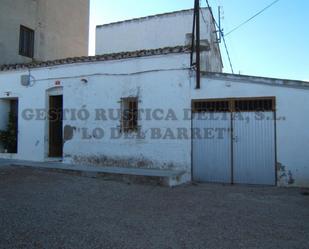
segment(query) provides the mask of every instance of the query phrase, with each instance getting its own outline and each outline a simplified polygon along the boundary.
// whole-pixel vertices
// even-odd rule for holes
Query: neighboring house
[[[309,134],[307,130],[309,123],[309,106],[305,104],[309,97],[309,86],[308,82],[226,74],[219,72],[210,72],[215,68],[220,69],[220,53],[210,54],[216,45],[212,37],[207,39],[210,45],[204,58],[200,89],[196,89],[196,71],[190,65],[191,50],[186,41],[192,21],[192,10],[139,19],[98,27],[97,56],[72,58],[39,63],[4,66],[0,67],[0,131],[10,125],[12,132],[18,126],[17,140],[15,144],[2,144],[0,157],[36,161],[46,161],[61,160],[66,163],[116,167],[165,169],[176,170],[184,172],[171,185],[184,183],[192,180],[208,182],[256,184],[286,186],[309,186],[308,148]],[[104,43],[115,40],[113,26],[116,30],[123,26],[144,25],[144,30],[156,30],[153,23],[156,19],[163,29],[172,22],[173,17],[178,20],[187,15],[187,24],[180,27],[187,26],[173,43],[168,43],[167,34],[153,43],[154,36],[150,35],[150,40],[137,36],[125,45],[126,52],[116,42],[100,46]],[[208,13],[204,8],[204,18],[209,22],[208,26],[214,27]],[[146,44],[139,49],[133,44],[142,44],[138,39],[144,39]],[[212,36],[213,30],[209,28],[203,39]],[[209,60],[212,56],[216,57],[215,61]],[[105,31],[101,38],[99,33]]]
[[[1,0],[0,17],[0,64],[25,63],[35,61],[44,61],[76,56],[83,56],[88,55],[89,10],[89,0]]]
[[[191,45],[192,41],[193,17],[193,10],[184,10],[174,12],[155,15],[124,21],[97,26],[96,31],[96,55],[111,53],[117,53],[125,51],[131,51],[155,49],[159,48]],[[217,35],[215,26],[211,14],[207,8],[201,8],[201,50],[202,68],[207,71],[212,72],[222,72],[223,67],[219,45],[217,42]]]

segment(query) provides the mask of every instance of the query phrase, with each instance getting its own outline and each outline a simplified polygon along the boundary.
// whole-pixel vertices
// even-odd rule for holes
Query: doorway
[[[0,153],[4,153],[15,154],[18,152],[18,99],[16,98],[11,98],[7,99],[0,99]]]
[[[48,156],[50,157],[57,158],[61,158],[63,155],[63,95],[57,95],[53,96],[49,96],[49,129],[49,151]]]

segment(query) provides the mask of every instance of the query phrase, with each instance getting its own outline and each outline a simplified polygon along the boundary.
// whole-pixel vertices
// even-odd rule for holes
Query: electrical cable
[[[102,76],[110,77],[117,76],[131,76],[149,73],[163,72],[174,71],[180,71],[189,70],[192,68],[188,67],[182,67],[184,68],[180,68],[160,69],[156,69],[141,71],[129,73],[100,73],[86,74],[74,76],[53,77],[49,78],[45,78],[37,79],[31,80],[31,82],[47,81],[54,80],[76,79],[79,78],[95,77]]]
[[[225,35],[226,36],[230,35],[232,33],[237,30],[241,27],[246,24],[252,20],[256,17],[258,16],[271,7],[275,4],[279,2],[281,0],[276,0],[274,1],[263,9],[250,18],[245,21],[239,25],[234,28]]]
[[[230,55],[228,49],[227,45],[223,31],[222,31],[214,17],[213,13],[208,0],[206,0],[206,3],[209,10],[211,14],[213,20],[221,35],[223,40],[224,46],[226,51],[230,66],[232,74],[234,74],[233,64],[232,63]],[[278,1],[280,0],[276,0]]]

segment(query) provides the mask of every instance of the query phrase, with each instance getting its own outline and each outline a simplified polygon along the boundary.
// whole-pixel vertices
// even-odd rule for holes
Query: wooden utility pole
[[[200,69],[200,0],[195,0],[194,8],[193,25],[192,42],[191,61],[191,66],[193,66],[193,57],[194,51],[196,54],[196,60],[195,64],[196,70],[196,89],[200,89],[200,82],[201,78]],[[195,39],[195,34],[196,36],[196,42]]]

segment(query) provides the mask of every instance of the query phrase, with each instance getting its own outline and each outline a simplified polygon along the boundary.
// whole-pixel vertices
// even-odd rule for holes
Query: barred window
[[[226,99],[220,100],[221,99],[215,100],[192,100],[192,111],[196,113],[199,112],[252,112],[250,111],[256,112],[260,112],[275,111],[275,99],[272,97],[261,97],[255,98]]]
[[[121,120],[121,131],[126,133],[131,132],[137,131],[138,129],[138,98],[136,97],[129,97],[127,98],[122,98],[121,101],[121,113],[122,111]]]
[[[230,110],[229,101],[221,100],[223,101],[216,100],[218,101],[194,101],[193,104],[193,112],[229,112]]]
[[[265,98],[266,99],[257,99],[249,100],[251,99],[237,100],[235,102],[235,109],[237,112],[244,111],[273,111],[274,102],[273,99],[269,99]]]

